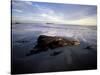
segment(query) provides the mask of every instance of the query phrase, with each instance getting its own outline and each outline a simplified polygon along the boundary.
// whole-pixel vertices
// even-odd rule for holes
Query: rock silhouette
[[[31,49],[29,56],[31,54],[35,54],[43,51],[47,51],[49,49],[53,49],[66,46],[73,46],[81,44],[80,43],[80,41],[79,40],[71,39],[67,39],[62,37],[52,36],[40,35],[37,40],[37,44],[33,49],[32,51]]]
[[[90,45],[85,48],[83,49],[96,49],[98,47],[95,45]]]
[[[62,53],[62,51],[54,51],[54,52],[50,54],[50,56],[54,56],[58,55]]]

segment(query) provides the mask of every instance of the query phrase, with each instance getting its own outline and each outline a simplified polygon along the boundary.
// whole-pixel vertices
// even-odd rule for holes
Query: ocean
[[[75,70],[96,69],[97,61],[97,27],[95,26],[89,26],[73,25],[59,24],[55,24],[49,23],[51,24],[43,23],[29,23],[31,24],[25,23],[26,24],[22,23],[24,24],[12,24],[11,32],[12,36],[11,35],[12,39],[12,73],[34,73],[47,72],[64,71]],[[49,50],[38,54],[34,54],[30,56],[26,56],[26,54],[30,52],[37,43],[37,39],[40,35],[55,36],[59,36],[67,38],[72,38],[80,40],[81,44],[79,46],[69,47],[63,47],[52,50]],[[50,56],[50,54],[54,51],[62,51],[62,53],[56,56]],[[91,46],[89,45],[96,46],[92,49],[84,49],[88,46]]]

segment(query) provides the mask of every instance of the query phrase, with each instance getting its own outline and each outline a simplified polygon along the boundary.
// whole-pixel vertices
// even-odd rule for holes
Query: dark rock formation
[[[54,52],[50,54],[50,56],[54,56],[58,55],[62,53],[62,51],[54,51]]]
[[[95,45],[90,45],[84,48],[85,49],[96,49],[98,47]]]
[[[66,46],[73,46],[81,44],[80,43],[80,41],[79,40],[71,39],[66,39],[62,37],[50,36],[42,35],[41,34],[37,40],[37,44],[30,53],[32,54],[36,53],[35,54],[40,52],[45,51],[49,49],[53,49]]]
[[[30,41],[21,40],[19,40],[15,42],[22,43],[26,43]]]

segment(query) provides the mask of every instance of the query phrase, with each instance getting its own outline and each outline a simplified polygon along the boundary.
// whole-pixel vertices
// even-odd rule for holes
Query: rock
[[[62,37],[50,36],[42,35],[41,34],[37,40],[37,45],[33,48],[34,49],[30,52],[34,54],[34,53],[38,53],[43,51],[47,51],[49,49],[53,49],[66,46],[73,46],[81,44],[80,43],[80,41],[79,40],[71,39],[66,39]]]
[[[84,48],[85,49],[96,49],[98,47],[95,45],[90,45]]]
[[[50,55],[50,56],[54,56],[58,55],[62,53],[62,51],[55,51],[51,54]]]
[[[51,49],[59,47],[68,46],[79,45],[80,44],[79,40],[71,39],[66,39],[62,37],[50,36],[40,35],[37,41],[37,45],[33,48],[46,49],[51,48]]]
[[[15,42],[22,43],[26,43],[30,41],[21,40],[19,40]]]

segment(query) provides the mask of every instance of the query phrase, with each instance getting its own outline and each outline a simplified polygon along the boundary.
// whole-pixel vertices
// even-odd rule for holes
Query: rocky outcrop
[[[81,44],[80,43],[80,41],[78,40],[72,39],[68,39],[61,37],[52,36],[40,35],[37,40],[37,44],[30,53],[34,54],[32,53],[38,53],[42,51],[45,51],[49,49],[53,49],[66,46],[73,46]]]
[[[59,47],[68,46],[79,45],[80,44],[79,40],[71,39],[66,39],[62,37],[50,36],[40,35],[37,41],[37,45],[33,48],[40,49],[46,49],[50,48],[53,49]]]
[[[87,46],[83,49],[89,49],[87,50],[91,49],[89,50],[93,49],[95,50],[96,48],[97,50],[97,45],[91,45]]]

